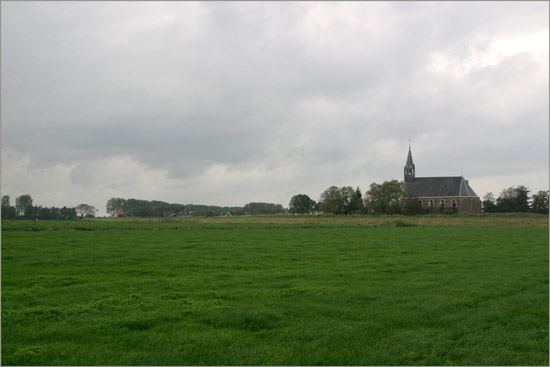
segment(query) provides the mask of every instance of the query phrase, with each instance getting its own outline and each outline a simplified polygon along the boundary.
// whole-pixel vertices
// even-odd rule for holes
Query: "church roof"
[[[415,177],[413,182],[406,182],[406,188],[407,192],[410,196],[421,197],[456,196],[464,196],[477,197],[477,195],[464,177]]]

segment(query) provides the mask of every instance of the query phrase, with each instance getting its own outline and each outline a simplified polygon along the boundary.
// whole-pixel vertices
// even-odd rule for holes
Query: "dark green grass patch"
[[[364,226],[333,225],[314,228],[300,228],[295,225],[233,224],[175,223],[183,227],[154,230],[155,223],[128,231],[110,224],[93,231],[3,231],[2,236],[2,361],[4,365],[548,365],[548,229],[531,227],[434,227],[372,228]]]

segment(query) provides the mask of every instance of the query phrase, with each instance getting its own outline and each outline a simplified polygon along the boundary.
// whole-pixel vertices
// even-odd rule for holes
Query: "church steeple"
[[[409,182],[414,182],[415,178],[415,166],[413,162],[410,144],[409,145],[409,149],[406,163],[404,169],[404,181],[408,183]]]

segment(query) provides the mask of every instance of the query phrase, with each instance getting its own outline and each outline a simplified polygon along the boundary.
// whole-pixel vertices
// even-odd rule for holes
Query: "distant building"
[[[406,191],[409,196],[417,197],[421,203],[423,208],[433,208],[434,212],[445,211],[449,209],[460,213],[481,213],[481,201],[466,179],[462,176],[452,177],[415,177],[415,166],[413,162],[411,150],[409,145],[408,157],[404,169],[404,179],[406,186]]]

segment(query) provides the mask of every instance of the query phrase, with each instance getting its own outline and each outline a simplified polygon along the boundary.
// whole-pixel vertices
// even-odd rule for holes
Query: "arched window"
[[[457,206],[457,201],[456,200],[452,200],[452,208],[456,208]]]
[[[440,206],[443,207],[445,207],[445,201],[443,200],[440,201]]]
[[[419,199],[418,203],[421,208],[423,205],[422,201],[420,200]]]
[[[428,205],[428,206],[433,208],[434,204],[432,200],[429,200]]]

